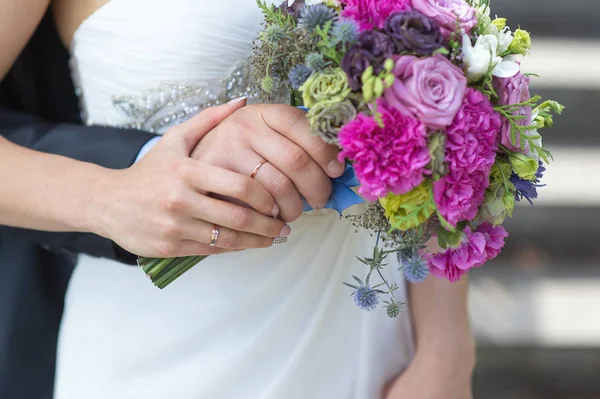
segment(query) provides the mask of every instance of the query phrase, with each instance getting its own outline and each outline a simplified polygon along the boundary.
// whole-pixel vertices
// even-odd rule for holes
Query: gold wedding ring
[[[261,163],[257,164],[250,176],[253,179],[256,175],[261,167],[266,163],[268,162],[267,160],[263,158],[260,162]]]
[[[219,226],[215,224],[213,224],[212,234],[211,236],[211,240],[209,244],[210,247],[214,247],[216,246],[219,235]]]

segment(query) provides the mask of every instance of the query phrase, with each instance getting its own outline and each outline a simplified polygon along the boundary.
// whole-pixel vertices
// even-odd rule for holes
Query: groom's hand
[[[168,257],[215,254],[239,249],[267,247],[272,245],[273,237],[289,235],[289,226],[273,217],[279,215],[279,209],[270,193],[246,174],[240,174],[203,162],[195,161],[189,157],[192,150],[203,136],[245,104],[238,102],[208,109],[197,116],[171,130],[136,164],[126,170],[111,170],[94,184],[96,195],[87,216],[95,232],[111,239],[130,252],[147,257]],[[220,227],[220,233],[215,247],[209,246],[214,223]],[[250,208],[215,199],[214,195],[232,198],[247,204]],[[226,158],[228,153],[224,150],[219,156]]]
[[[302,196],[315,209],[324,208],[328,201],[332,188],[330,178],[338,177],[343,173],[344,165],[337,161],[338,150],[335,146],[326,144],[322,139],[311,134],[305,112],[291,106],[262,104],[248,106],[238,110],[204,137],[192,154],[193,158],[217,167],[223,168],[249,177],[264,158],[267,162],[255,173],[255,178],[273,197],[281,210],[281,218],[286,221],[293,221],[301,215],[303,209]]]

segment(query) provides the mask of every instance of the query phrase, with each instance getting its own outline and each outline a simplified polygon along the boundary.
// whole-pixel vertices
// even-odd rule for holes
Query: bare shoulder
[[[31,37],[48,7],[50,0],[2,0],[0,3],[0,80],[5,76],[16,58]]]
[[[83,21],[104,5],[110,1],[108,0],[53,0],[53,12],[59,34],[65,46],[69,46],[77,29]]]

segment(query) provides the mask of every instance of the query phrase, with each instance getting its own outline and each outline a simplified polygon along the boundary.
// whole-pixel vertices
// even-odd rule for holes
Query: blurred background
[[[532,92],[559,101],[567,107],[563,115],[557,119],[554,128],[543,131],[544,142],[554,155],[555,162],[550,165],[543,181],[547,186],[538,190],[540,197],[533,209],[527,202],[519,204],[506,226],[510,233],[505,250],[497,260],[470,274],[472,283],[470,303],[473,323],[479,344],[479,357],[475,380],[475,399],[600,399],[600,231],[597,227],[600,223],[600,132],[600,0],[491,0],[492,14],[505,17],[513,30],[520,27],[531,32],[533,49],[530,58],[524,62],[524,71],[540,74],[532,83]]]

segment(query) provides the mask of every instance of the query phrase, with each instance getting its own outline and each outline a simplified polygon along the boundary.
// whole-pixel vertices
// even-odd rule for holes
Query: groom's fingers
[[[178,150],[183,152],[185,156],[189,156],[202,138],[235,112],[246,105],[246,98],[242,97],[225,104],[208,108],[204,110],[197,115],[185,122],[171,129],[165,135],[161,141],[174,144]]]

